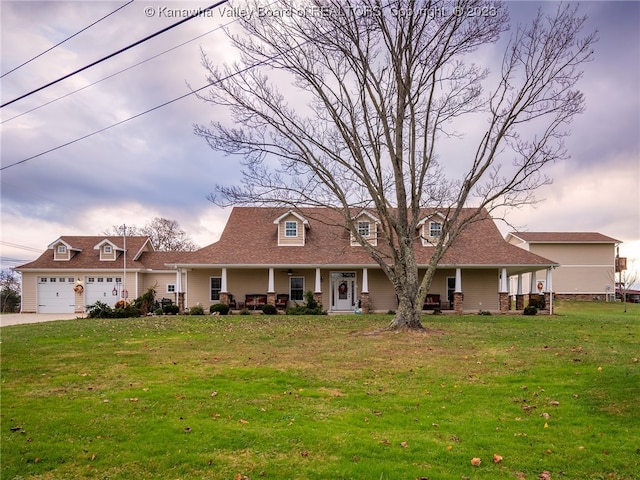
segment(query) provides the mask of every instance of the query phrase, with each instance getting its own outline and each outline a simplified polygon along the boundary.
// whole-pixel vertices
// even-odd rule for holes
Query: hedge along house
[[[122,298],[134,299],[151,287],[156,287],[159,296],[177,299],[177,292],[181,291],[181,279],[177,271],[167,266],[167,262],[178,260],[185,253],[173,252],[155,252],[148,237],[84,236],[63,236],[51,243],[46,251],[36,260],[16,268],[22,275],[22,299],[21,312],[26,313],[83,313],[86,306],[99,301],[112,306]]]
[[[291,210],[260,207],[236,207],[232,211],[219,241],[190,254],[180,261],[167,265],[177,270],[184,279],[186,305],[224,303],[238,309],[245,307],[257,308],[266,303],[282,307],[303,301],[305,291],[311,291],[328,312],[352,312],[359,307],[365,312],[394,310],[397,306],[395,291],[380,267],[340,223],[340,213],[327,208],[312,208]],[[425,309],[452,310],[459,313],[482,310],[506,312],[510,309],[509,276],[520,278],[527,273],[544,271],[551,289],[551,272],[557,263],[510,244],[504,240],[491,217],[486,212],[480,220],[469,224],[453,244],[439,265],[428,295]],[[416,235],[415,248],[418,264],[427,267],[433,248],[432,243],[441,233],[444,216],[435,210],[425,210]],[[383,248],[385,240],[379,231],[377,218],[368,210],[352,212],[359,232],[368,241]],[[518,310],[523,308],[523,293],[516,297]]]

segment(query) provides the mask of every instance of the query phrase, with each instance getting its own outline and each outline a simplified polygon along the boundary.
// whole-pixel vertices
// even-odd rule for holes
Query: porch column
[[[227,278],[227,270],[226,268],[222,268],[221,279],[221,292],[228,293]]]
[[[545,300],[545,304],[548,305],[549,313],[551,316],[553,313],[553,299],[552,276],[552,269],[548,268],[546,272],[546,285]]]
[[[455,284],[455,288],[453,296],[453,308],[456,314],[463,314],[463,297],[461,275],[461,268],[456,268]]]
[[[507,269],[502,267],[500,275],[499,301],[499,308],[501,313],[507,313],[510,309],[510,302],[508,290],[508,286]]]
[[[322,299],[321,272],[320,268],[316,268],[315,273],[315,279],[314,298],[318,304],[322,304]]]
[[[227,269],[222,267],[221,272],[221,290],[219,294],[219,303],[227,305],[229,304],[229,300],[227,286]]]
[[[274,269],[272,266],[268,271],[268,279],[267,300],[267,304],[274,305],[275,307],[276,301],[276,297],[274,277]]]
[[[518,274],[517,281],[516,303],[515,308],[517,310],[523,310],[524,308],[523,282],[523,279],[522,274]]]
[[[369,292],[368,283],[368,269],[363,267],[362,276],[362,285],[360,297],[360,305],[362,313],[369,313],[371,308]]]
[[[182,269],[178,268],[176,274],[176,292],[182,292]]]

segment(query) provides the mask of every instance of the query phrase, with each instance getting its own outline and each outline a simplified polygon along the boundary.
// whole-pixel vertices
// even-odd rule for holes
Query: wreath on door
[[[341,295],[345,295],[347,292],[348,291],[347,282],[343,281],[339,286],[338,288],[339,292]]]
[[[82,294],[84,289],[82,285],[78,284],[73,288],[76,294]]]

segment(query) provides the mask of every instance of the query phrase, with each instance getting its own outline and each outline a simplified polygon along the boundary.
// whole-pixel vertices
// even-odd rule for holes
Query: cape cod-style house
[[[247,308],[256,309],[267,303],[283,308],[296,302],[303,302],[305,293],[310,290],[328,312],[352,312],[359,307],[364,312],[394,310],[397,306],[396,292],[380,268],[340,223],[340,214],[332,210],[317,208],[283,209],[260,207],[237,207],[232,210],[219,241],[193,252],[156,252],[147,237],[79,236],[63,236],[54,241],[38,259],[16,268],[22,275],[22,312],[83,313],[86,306],[99,300],[111,305],[124,296],[132,300],[154,285],[159,298],[170,298],[183,309],[196,305],[207,307],[214,303],[225,303],[236,309]],[[511,308],[510,277],[517,282],[515,309],[522,309],[527,295],[542,293],[549,297],[552,290],[552,270],[560,266],[557,262],[505,241],[491,217],[485,213],[480,220],[470,223],[454,242],[438,266],[424,309],[452,310],[458,313],[483,311],[506,312]],[[443,214],[435,210],[424,210],[415,239],[417,264],[426,266],[433,250],[432,242],[441,234]],[[369,211],[353,211],[359,234],[374,244],[385,246],[377,218]],[[524,285],[523,278],[543,276],[545,289],[539,292],[537,284]]]

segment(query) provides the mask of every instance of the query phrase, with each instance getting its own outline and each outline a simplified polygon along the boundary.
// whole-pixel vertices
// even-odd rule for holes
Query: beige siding
[[[613,244],[532,244],[530,250],[531,252],[558,262],[561,266],[570,265],[609,265],[613,266],[615,253]]]
[[[488,269],[479,269],[475,270],[462,270],[462,290],[464,295],[463,306],[463,310],[472,312],[480,310],[491,311],[499,310],[499,298],[498,294],[499,284],[499,277],[498,270]]]
[[[22,288],[21,297],[22,299],[21,312],[26,313],[33,313],[37,312],[37,280],[38,274],[30,272],[22,272]]]
[[[56,243],[58,244],[54,245],[53,250],[54,260],[59,261],[66,261],[70,259],[71,251],[65,246],[66,250],[65,253],[58,253],[58,246],[61,245],[65,245],[62,243]]]
[[[100,248],[100,260],[105,261],[112,261],[116,260],[116,256],[117,252],[112,246],[108,246],[111,247],[111,253],[106,253],[105,249],[108,245],[102,245]]]
[[[156,298],[170,298],[175,300],[175,296],[174,292],[167,292],[167,285],[171,284],[175,285],[177,290],[177,276],[176,272],[159,273],[153,272],[155,273],[144,273],[139,276],[139,282],[138,286],[140,295],[144,294],[149,288],[154,287],[156,291]]]
[[[300,246],[304,245],[304,237],[305,233],[303,224],[295,215],[291,214],[281,220],[278,225],[278,244],[283,245]],[[297,235],[294,237],[287,237],[285,228],[286,222],[295,222],[297,226]]]
[[[552,271],[552,288],[555,293],[568,294],[607,294],[606,286],[610,285],[612,294],[614,282],[614,274],[613,267],[581,266],[564,266]],[[536,279],[544,281],[546,277],[543,272],[539,272]]]

